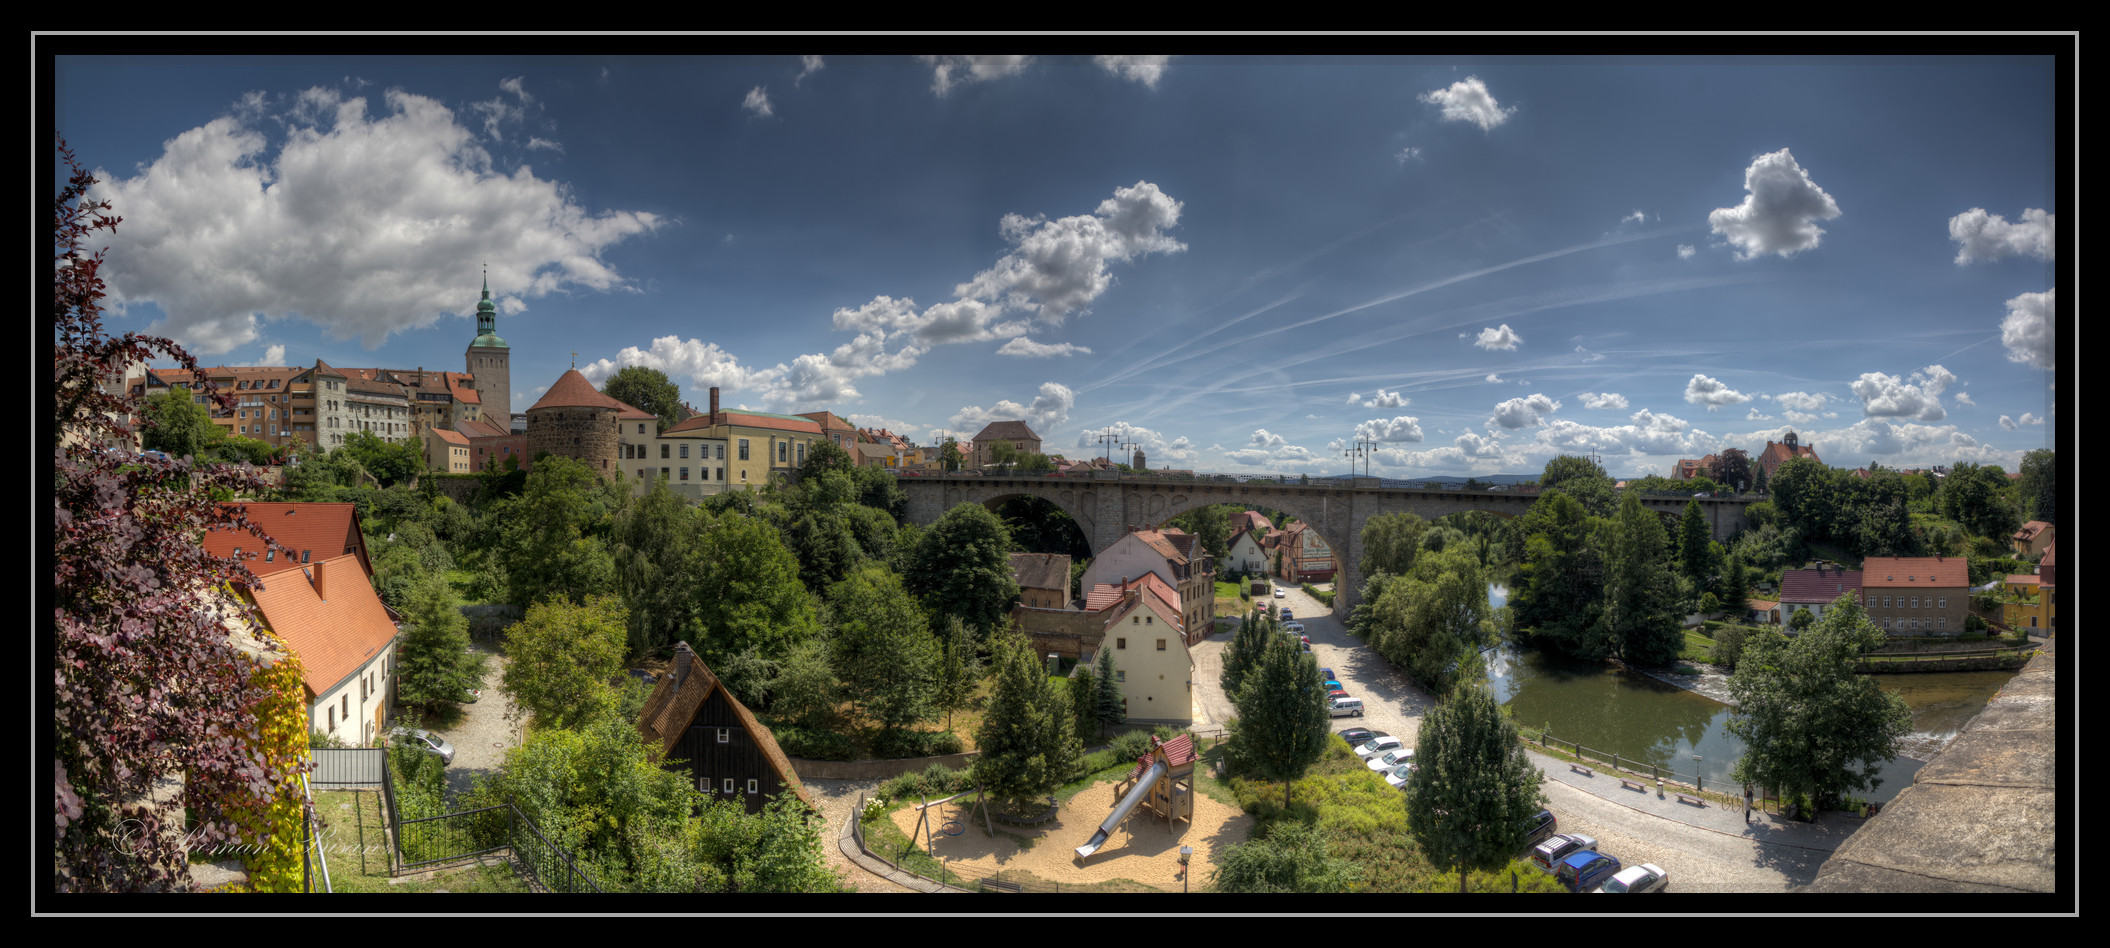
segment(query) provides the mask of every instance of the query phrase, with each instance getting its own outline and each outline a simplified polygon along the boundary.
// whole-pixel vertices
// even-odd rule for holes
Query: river
[[[1570,662],[1543,652],[1504,645],[1486,653],[1490,689],[1498,701],[1509,707],[1520,725],[1609,754],[1686,775],[1699,775],[1706,787],[1730,787],[1730,769],[1744,745],[1727,731],[1730,706],[1701,692],[1725,693],[1719,676],[1689,682],[1696,691],[1611,665]],[[1882,784],[1866,797],[1885,803],[1910,782],[1922,763],[1947,744],[2016,671],[1895,674],[1875,676],[1884,690],[1902,697],[1913,714],[1912,732],[1899,743],[1900,756],[1882,770]],[[1507,590],[1497,585],[1490,588],[1491,605],[1505,603]]]

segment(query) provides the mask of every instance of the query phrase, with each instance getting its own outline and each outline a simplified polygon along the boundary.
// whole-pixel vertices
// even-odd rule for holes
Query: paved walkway
[[[1862,818],[1839,811],[1822,811],[1814,821],[1805,823],[1755,809],[1746,825],[1741,804],[1725,805],[1710,800],[1704,807],[1680,802],[1673,787],[1666,786],[1660,799],[1650,779],[1631,777],[1649,788],[1644,792],[1624,787],[1616,774],[1598,768],[1592,777],[1571,770],[1569,762],[1534,752],[1529,755],[1549,780],[1557,781],[1638,812],[1730,836],[1745,837],[1761,843],[1828,852],[1834,851],[1866,821]]]
[[[891,867],[883,861],[865,854],[859,848],[850,823],[846,821],[839,835],[838,846],[844,857],[859,868],[873,875],[903,887],[921,892],[944,893],[961,893],[965,890],[926,879],[920,876]]]

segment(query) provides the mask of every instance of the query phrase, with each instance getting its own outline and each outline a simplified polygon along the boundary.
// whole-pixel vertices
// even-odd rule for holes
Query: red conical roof
[[[580,407],[608,409],[621,412],[628,408],[625,404],[601,393],[576,369],[570,369],[527,411],[532,412],[545,408],[566,407]]]

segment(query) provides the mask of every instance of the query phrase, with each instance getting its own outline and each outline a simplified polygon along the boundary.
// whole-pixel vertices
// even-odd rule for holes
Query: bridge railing
[[[961,471],[957,472],[897,472],[897,477],[921,480],[1025,480],[1148,483],[1203,483],[1225,485],[1291,486],[1343,490],[1365,490],[1373,488],[1421,490],[1459,493],[1538,494],[1542,489],[1536,484],[1489,485],[1471,488],[1406,478],[1342,477],[1315,477],[1307,475],[1260,475],[1173,471],[1157,472],[1127,472],[1095,471],[1087,473],[991,471]],[[1706,496],[1713,499],[1750,501],[1765,498],[1765,494],[1753,493],[1732,494],[1717,492]],[[1640,491],[1642,497],[1669,499],[1691,498],[1696,494],[1679,491]]]

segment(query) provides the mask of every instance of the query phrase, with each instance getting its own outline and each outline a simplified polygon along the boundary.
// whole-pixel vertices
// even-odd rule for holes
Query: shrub
[[[1150,733],[1143,731],[1128,731],[1114,738],[1108,745],[1108,749],[1114,753],[1117,759],[1132,761],[1149,752],[1151,748]]]
[[[770,726],[778,745],[787,755],[815,760],[851,760],[854,755],[853,745],[849,737],[839,732],[804,728],[779,724]]]
[[[899,729],[882,731],[873,741],[871,751],[876,758],[891,759],[939,756],[959,753],[963,748],[962,739],[950,732],[934,732]]]

